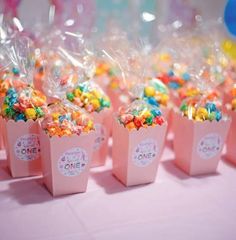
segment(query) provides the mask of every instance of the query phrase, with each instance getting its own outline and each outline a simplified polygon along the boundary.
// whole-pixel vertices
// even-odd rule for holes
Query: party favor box
[[[4,121],[2,117],[0,115],[0,150],[4,150],[5,149],[4,132],[5,132],[4,127]]]
[[[4,135],[3,137],[4,131],[4,126],[3,119],[0,115],[0,150],[4,150],[5,148]],[[0,96],[0,106],[2,106],[4,99],[5,98]]]
[[[227,113],[231,118],[232,122],[231,123],[230,130],[227,138],[226,147],[226,159],[235,164],[236,164],[236,112],[234,111],[227,111]]]
[[[167,123],[165,123],[161,126],[158,125],[154,127],[142,128],[138,130],[132,130],[130,131],[122,125],[118,123],[116,117],[113,121],[113,142],[112,151],[113,169],[113,173],[124,185],[129,186],[150,183],[154,181],[156,176],[160,158],[162,154],[166,135],[167,127]]]
[[[84,192],[86,191],[87,187],[88,180],[89,174],[89,170],[91,162],[93,149],[93,144],[95,139],[95,135],[93,131],[87,134],[67,136],[60,137],[54,136],[50,138],[40,126],[41,155],[42,157],[42,163],[43,175],[44,183],[53,196]]]
[[[95,112],[92,114],[94,119],[95,135],[95,141],[93,147],[93,155],[92,160],[91,167],[103,166],[108,155],[108,142],[111,130],[112,110],[110,109],[105,109],[100,112],[99,113]]]
[[[6,144],[7,159],[9,168],[11,173],[13,177],[24,177],[36,175],[40,175],[41,173],[40,145],[38,131],[38,122],[32,120],[24,121],[20,121],[16,122],[12,120],[8,120],[2,119],[4,129],[5,127],[4,136]]]
[[[216,121],[208,121],[200,122],[194,121],[182,116],[178,113],[174,112],[173,115],[174,144],[175,160],[175,164],[180,168],[190,175],[208,174],[215,173],[221,156],[222,151],[227,135],[230,125],[230,119],[226,120]]]
[[[167,120],[168,124],[167,128],[167,132],[171,131],[172,123],[172,108],[168,106],[166,107],[161,107],[161,111],[163,115],[163,117]]]

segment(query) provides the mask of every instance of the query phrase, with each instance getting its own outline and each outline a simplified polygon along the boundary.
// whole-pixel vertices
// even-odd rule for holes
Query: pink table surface
[[[106,166],[91,170],[91,175],[86,193],[54,198],[49,193],[43,185],[40,177],[16,179],[11,179],[4,160],[0,160],[0,240],[101,240],[132,239],[189,240],[236,240],[236,168],[225,161],[221,161],[217,174],[198,177],[190,177],[174,166],[172,162],[174,155],[170,148],[169,141],[164,152],[155,183],[143,186],[126,188],[111,175],[111,160],[107,162]]]

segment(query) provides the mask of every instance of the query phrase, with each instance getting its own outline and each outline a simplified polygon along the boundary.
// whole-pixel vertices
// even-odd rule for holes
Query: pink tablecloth
[[[0,240],[90,240],[140,239],[181,240],[236,240],[236,168],[224,161],[220,162],[217,175],[197,177],[189,177],[173,165],[172,160],[174,156],[172,151],[167,147],[164,152],[155,183],[138,187],[126,188],[111,175],[111,164],[109,160],[106,166],[91,170],[91,174],[87,193],[67,196],[53,199],[44,187],[40,178],[11,179],[7,170],[5,161],[0,161]]]

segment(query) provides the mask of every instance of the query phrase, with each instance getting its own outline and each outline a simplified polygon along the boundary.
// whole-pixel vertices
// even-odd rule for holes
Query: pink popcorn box
[[[83,134],[79,136],[75,135],[70,136],[56,137],[58,136],[49,137],[41,127],[40,128],[41,153],[43,176],[44,183],[49,191],[54,196],[85,192],[87,188],[88,179],[89,175],[89,170],[91,163],[93,150],[93,146],[95,138],[94,131],[87,134]]]
[[[5,148],[4,133],[5,132],[4,129],[4,124],[3,119],[0,115],[0,150],[4,150]]]
[[[113,169],[112,171],[116,178],[121,181],[124,185],[129,186],[151,183],[155,180],[159,163],[159,161],[163,151],[167,128],[167,123],[165,123],[161,126],[158,125],[154,127],[143,128],[138,130],[132,130],[130,131],[118,122],[116,118],[113,121],[113,140],[112,151]]]
[[[5,141],[6,145],[7,161],[12,177],[25,177],[37,175],[41,175],[41,164],[40,145],[38,131],[38,122],[32,120],[24,121],[20,121],[16,122],[12,120],[7,120],[3,119],[2,121],[5,129],[4,136]]]
[[[231,118],[232,122],[231,123],[230,130],[228,134],[226,145],[226,159],[235,164],[236,164],[236,112],[234,111],[227,111],[227,113]]]
[[[174,112],[173,115],[174,144],[175,160],[175,164],[181,169],[190,175],[210,174],[216,172],[217,168],[222,152],[223,147],[225,142],[230,125],[231,119],[210,122],[210,121],[199,122],[190,120],[186,117],[181,116],[179,113]]]
[[[5,149],[5,145],[3,133],[4,133],[3,123],[3,119],[0,115],[0,150],[4,150]],[[2,106],[4,99],[4,97],[0,97],[0,106]]]
[[[171,132],[172,120],[172,109],[169,107],[161,107],[161,111],[164,118],[164,120],[165,118],[168,124],[167,129],[167,134],[170,130]]]
[[[91,167],[96,167],[105,165],[105,162],[108,155],[108,150],[109,150],[108,146],[108,142],[110,135],[111,130],[112,114],[112,110],[110,109],[105,109],[98,113],[96,112],[95,111],[92,115],[94,119],[95,135],[95,139],[93,147],[93,153]]]

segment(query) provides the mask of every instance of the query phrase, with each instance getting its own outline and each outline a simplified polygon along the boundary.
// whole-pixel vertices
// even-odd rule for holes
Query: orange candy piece
[[[136,129],[136,127],[134,123],[135,122],[130,122],[126,124],[125,127],[129,130]]]

